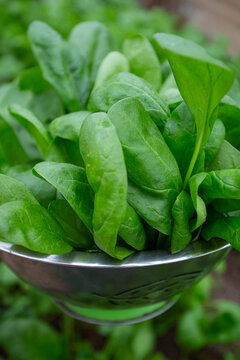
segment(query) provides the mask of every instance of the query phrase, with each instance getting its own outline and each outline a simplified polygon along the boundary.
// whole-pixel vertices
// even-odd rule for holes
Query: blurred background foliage
[[[60,360],[179,360],[229,360],[240,359],[240,306],[232,301],[214,300],[211,295],[214,285],[219,284],[215,277],[209,276],[187,291],[176,305],[165,314],[153,320],[130,326],[93,326],[76,321],[60,313],[47,297],[40,294],[17,278],[4,264],[0,263],[0,359],[19,360]],[[228,40],[220,34],[216,34],[213,42],[208,42],[205,36],[191,24],[183,25],[179,19],[158,7],[148,10],[144,9],[134,0],[0,0],[0,83],[11,81],[15,77],[24,69],[33,65],[34,61],[26,34],[29,23],[34,20],[43,20],[51,25],[66,37],[72,27],[80,21],[97,20],[106,23],[112,35],[116,50],[120,49],[122,40],[128,33],[140,32],[149,37],[154,33],[159,31],[180,34],[205,46],[213,56],[220,58],[229,64],[239,73],[239,58],[228,55]],[[218,269],[218,274],[224,271],[224,263]]]

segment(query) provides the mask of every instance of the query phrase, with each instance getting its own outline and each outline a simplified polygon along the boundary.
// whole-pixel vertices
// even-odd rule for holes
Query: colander
[[[21,247],[0,242],[0,257],[20,278],[46,294],[66,313],[75,318],[86,322],[98,324],[129,324],[139,322],[161,314],[173,305],[186,288],[200,280],[220,261],[227,255],[231,248],[229,244],[217,239],[208,242],[198,241],[191,244],[185,250],[174,255],[162,250],[148,251],[137,253],[120,262],[102,253],[91,253],[75,251],[61,256],[45,255],[29,251]]]

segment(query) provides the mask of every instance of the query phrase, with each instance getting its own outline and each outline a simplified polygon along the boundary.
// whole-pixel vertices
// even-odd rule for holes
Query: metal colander
[[[0,257],[18,276],[28,283],[51,297],[56,304],[66,313],[80,320],[98,324],[127,324],[139,322],[156,316],[165,311],[177,300],[182,291],[202,278],[220,261],[224,258],[232,246],[220,240],[214,240],[209,242],[200,241],[193,243],[183,251],[174,255],[162,250],[140,252],[133,255],[121,262],[113,259],[106,255],[97,253],[75,252],[59,256],[38,254],[17,246],[0,242]]]

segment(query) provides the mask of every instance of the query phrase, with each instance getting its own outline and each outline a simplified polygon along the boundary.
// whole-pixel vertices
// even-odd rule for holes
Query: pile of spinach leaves
[[[233,72],[223,63],[211,57],[203,48],[189,40],[173,35],[157,33],[151,41],[139,34],[130,35],[123,41],[122,52],[114,51],[108,30],[104,24],[93,21],[80,23],[74,27],[67,40],[45,23],[36,20],[29,27],[28,36],[38,65],[21,73],[14,82],[1,88],[0,97],[0,240],[24,246],[32,250],[49,254],[62,254],[74,249],[105,252],[111,256],[121,260],[134,252],[147,249],[168,248],[172,253],[182,250],[192,241],[219,237],[231,243],[236,249],[240,249],[239,235],[240,227],[240,192],[239,121],[240,105],[237,91],[239,86]]]

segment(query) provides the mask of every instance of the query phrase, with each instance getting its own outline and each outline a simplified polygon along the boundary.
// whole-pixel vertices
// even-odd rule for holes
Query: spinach
[[[122,72],[112,77],[103,84],[97,88],[93,90],[89,102],[89,111],[108,111],[111,106],[118,101],[125,98],[130,97],[134,97],[138,99],[149,113],[158,126],[163,127],[167,117],[168,113],[168,109],[148,82],[133,74],[125,72]]]
[[[86,167],[86,174],[89,182],[95,194],[94,200],[93,223],[93,231],[95,243],[98,247],[114,257],[121,259],[132,253],[131,250],[126,249],[117,245],[117,234],[126,214],[127,204],[127,174],[121,145],[113,125],[105,113],[98,113],[90,115],[84,122],[80,134],[80,151]]]
[[[39,21],[34,21],[29,28],[28,35],[34,53],[42,70],[44,77],[55,89],[58,93],[65,107],[70,111],[77,111],[80,107],[77,98],[76,90],[74,86],[74,82],[68,67],[64,42],[60,35],[48,25]]]
[[[79,250],[102,251],[118,259],[122,259],[136,251],[158,248],[170,249],[172,253],[181,251],[192,241],[218,236],[228,241],[231,236],[233,245],[238,249],[237,230],[240,199],[239,112],[238,85],[231,70],[221,62],[212,58],[203,48],[192,42],[173,35],[156,34],[152,42],[140,34],[128,35],[122,45],[123,52],[113,51],[109,32],[105,25],[94,21],[77,24],[66,41],[47,24],[37,21],[29,27],[29,39],[39,65],[26,70],[11,84],[0,87],[0,184],[1,188],[0,207],[6,213],[2,218],[0,227],[5,241],[14,241],[12,234],[16,232],[16,242],[37,251],[63,253],[72,248],[66,243]],[[26,227],[32,228],[32,223],[36,228],[36,235],[26,234]],[[221,230],[221,224],[225,221],[229,222],[225,232]],[[48,229],[42,230],[42,224],[50,224]],[[47,232],[51,229],[56,241]]]
[[[128,175],[132,182],[142,189],[147,193],[154,194],[162,199],[162,203],[161,208],[166,208],[165,212],[159,215],[158,225],[155,221],[155,226],[160,231],[169,234],[171,226],[171,220],[169,215],[171,210],[171,206],[177,195],[181,187],[181,176],[176,161],[167,146],[160,132],[142,105],[137,99],[129,98],[120,101],[110,108],[109,112],[109,116],[116,128],[120,140],[122,144]],[[139,201],[131,194],[129,200],[133,207],[138,211]],[[156,209],[148,207],[149,216],[145,216],[145,220],[153,226],[151,218],[151,212],[156,212]],[[134,185],[131,189],[131,193],[134,192]]]
[[[65,233],[68,239],[68,243],[72,246],[78,249],[91,249],[93,244],[93,240],[92,236],[90,232],[83,223],[71,207],[66,200],[60,199],[52,201],[49,205],[48,209],[50,214],[59,222]]]
[[[68,202],[80,218],[81,220],[89,230],[92,230],[93,197],[93,193],[87,180],[86,174],[84,169],[71,164],[58,163],[50,162],[42,162],[34,166],[34,174],[45,180],[56,188],[63,196]]]
[[[105,81],[109,79],[114,75],[123,72],[128,72],[129,70],[129,64],[127,59],[124,55],[117,51],[113,51],[108,54],[103,60],[100,65],[97,73],[94,88],[96,88],[102,85]]]
[[[0,239],[3,241],[23,246],[31,250],[49,254],[62,254],[71,250],[71,247],[65,242],[66,240],[65,235],[58,223],[53,219],[46,209],[41,206],[25,186],[13,178],[0,174],[0,179],[1,189],[5,192],[1,194],[0,201]]]
[[[45,158],[47,155],[51,140],[51,138],[43,124],[38,120],[32,112],[27,109],[24,108],[19,105],[11,105],[9,109],[10,112],[15,118],[32,136],[35,140],[36,144],[42,155]]]
[[[75,112],[63,115],[59,117],[52,121],[49,127],[49,131],[54,135],[60,137],[70,140],[74,141],[78,141],[82,124],[84,120],[90,113],[86,111],[82,111],[78,112]]]
[[[186,40],[174,35],[160,33],[153,36],[155,40],[164,51],[172,69],[174,76],[180,92],[183,98],[193,115],[196,125],[197,135],[194,152],[184,181],[184,187],[186,187],[193,170],[199,154],[201,150],[206,143],[208,139],[215,120],[217,107],[223,97],[231,87],[234,79],[234,73],[220,61],[213,58],[201,47],[190,40]],[[196,92],[196,96],[192,95]]]
[[[156,54],[151,44],[148,39],[140,34],[130,35],[124,42],[123,45],[123,51],[129,62],[131,72],[147,81],[152,85],[155,90],[159,89],[161,85],[161,78],[160,63]]]
[[[79,101],[84,108],[87,103],[90,92],[94,84],[100,64],[104,58],[110,51],[110,36],[105,25],[94,21],[90,21],[88,22],[84,22],[79,24],[74,27],[69,37],[69,44],[67,48],[69,68],[73,78]]]

